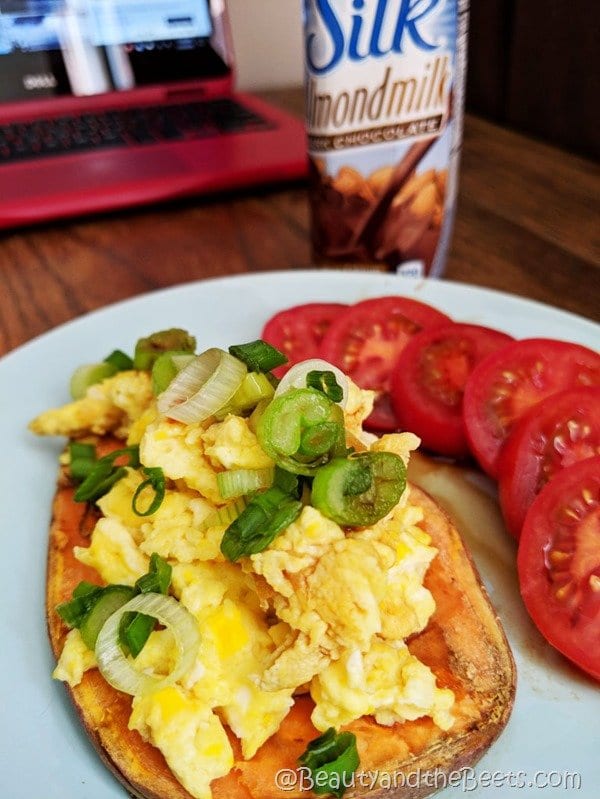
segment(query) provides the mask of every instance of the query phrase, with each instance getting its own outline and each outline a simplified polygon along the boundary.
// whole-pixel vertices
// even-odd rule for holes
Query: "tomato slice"
[[[531,618],[549,643],[590,675],[600,680],[600,456],[579,462],[557,473],[541,491],[528,511],[519,544],[518,569],[521,594]]]
[[[350,307],[333,321],[322,341],[321,357],[336,365],[352,378],[360,387],[377,391],[378,395],[374,410],[364,425],[372,430],[389,431],[397,429],[398,425],[389,394],[389,384],[391,372],[397,358],[411,337],[423,329],[450,323],[450,318],[431,306],[409,298],[393,296],[365,300]]]
[[[349,306],[338,303],[310,303],[288,308],[274,315],[265,325],[262,332],[261,338],[281,350],[288,358],[288,364],[273,370],[275,376],[280,377],[293,365],[301,361],[319,357],[321,341],[333,319]]]
[[[566,391],[550,396],[535,406],[515,425],[502,450],[499,461],[499,498],[507,528],[517,539],[520,535],[527,511],[535,497],[547,482],[559,471],[581,460],[600,455],[600,388],[581,388]]]
[[[569,388],[600,385],[600,355],[585,347],[572,343],[547,339],[525,339],[510,344],[485,358],[473,371],[466,384],[463,403],[464,419],[469,447],[483,469],[493,477],[498,477],[498,459],[501,448],[516,422],[532,407],[550,395]]]
[[[400,354],[392,373],[390,393],[397,418],[401,428],[412,431],[421,438],[423,446],[438,453],[455,457],[463,457],[470,454],[464,430],[462,410],[462,400],[466,381],[476,364],[488,355],[514,340],[506,334],[483,326],[458,323],[421,331],[410,340]]]

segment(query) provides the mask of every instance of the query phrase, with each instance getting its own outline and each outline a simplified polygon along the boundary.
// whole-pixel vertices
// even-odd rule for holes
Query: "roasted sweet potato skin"
[[[425,631],[409,640],[409,649],[433,670],[440,685],[456,692],[455,724],[444,733],[427,718],[386,727],[376,724],[371,717],[361,718],[347,727],[357,734],[362,772],[411,775],[433,773],[443,780],[443,775],[476,762],[505,727],[511,711],[515,693],[515,667],[506,638],[464,545],[450,520],[425,493],[412,485],[413,501],[425,509],[424,529],[430,534],[438,551],[425,580],[435,598],[437,609]],[[105,763],[132,794],[145,799],[191,799],[170,771],[161,753],[128,727],[132,698],[115,690],[94,669],[85,673],[80,684],[68,691],[88,735]],[[280,790],[274,777],[280,769],[296,769],[297,759],[309,741],[318,735],[310,720],[312,701],[301,695],[273,738],[269,739],[250,761],[243,761],[237,740],[230,736],[236,759],[230,774],[212,782],[214,799],[279,799],[311,796],[306,790]],[[73,588],[82,580],[98,581],[98,574],[73,558],[73,546],[87,546],[93,522],[85,505],[73,502],[73,489],[61,478],[55,497],[48,552],[47,583],[47,621],[52,650],[58,659],[68,630],[54,610],[57,604],[70,598]],[[344,796],[377,799],[418,799],[436,790],[430,779],[397,779],[394,789],[385,784],[371,789],[356,784]]]

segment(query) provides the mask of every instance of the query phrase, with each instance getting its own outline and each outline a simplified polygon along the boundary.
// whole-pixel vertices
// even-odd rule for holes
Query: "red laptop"
[[[301,122],[250,95],[234,92],[234,64],[225,0],[0,0],[0,228],[9,228],[55,218],[108,210],[238,187],[301,178],[306,172],[305,130]]]

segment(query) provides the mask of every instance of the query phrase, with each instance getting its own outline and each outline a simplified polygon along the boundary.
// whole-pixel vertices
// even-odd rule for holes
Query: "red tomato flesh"
[[[423,329],[450,323],[449,317],[429,305],[404,297],[389,296],[366,300],[353,305],[335,319],[323,339],[321,347],[321,357],[336,365],[352,378],[361,388],[372,389],[378,392],[374,410],[365,423],[366,428],[387,433],[398,428],[398,423],[393,410],[389,394],[389,382],[392,369],[400,353],[411,337]]]
[[[541,491],[528,511],[519,544],[518,569],[521,594],[531,618],[549,643],[587,673],[600,681],[600,456],[579,462],[557,473]]]
[[[515,425],[502,450],[499,461],[499,497],[505,522],[512,535],[519,538],[528,508],[543,486],[561,470],[581,460],[600,455],[600,388],[583,388],[564,391],[548,397],[533,408]]]
[[[514,340],[506,334],[483,326],[458,323],[421,331],[410,340],[400,354],[392,373],[390,392],[397,419],[401,428],[413,432],[420,437],[424,447],[438,453],[455,457],[463,457],[470,454],[463,423],[462,402],[465,384],[475,365],[488,355]]]
[[[334,318],[347,309],[347,305],[336,303],[310,303],[289,308],[274,315],[265,325],[262,332],[261,338],[277,348],[288,357],[288,364],[273,370],[274,374],[279,378],[293,365],[301,361],[319,357],[321,340]]]
[[[467,439],[472,452],[483,469],[493,477],[498,477],[498,460],[501,449],[514,425],[529,409],[548,396],[569,388],[592,386],[600,386],[600,355],[585,347],[576,344],[548,339],[525,339],[510,344],[484,359],[472,372],[465,387],[463,406]]]

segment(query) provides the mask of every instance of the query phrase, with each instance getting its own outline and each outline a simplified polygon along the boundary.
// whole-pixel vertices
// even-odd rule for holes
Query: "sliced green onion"
[[[302,492],[301,478],[297,475],[276,466],[274,472],[274,476],[273,485],[279,488],[287,494],[299,499]]]
[[[122,351],[117,349],[104,359],[104,362],[113,365],[117,371],[125,371],[133,369],[133,360],[127,354]]]
[[[102,587],[89,582],[84,580],[80,582],[72,592],[72,596],[76,598],[88,596],[98,591],[102,591]]]
[[[227,527],[221,542],[221,552],[230,561],[234,562],[245,556],[263,551],[285,529],[298,517],[303,507],[302,503],[277,487],[272,487],[252,498],[243,512]]]
[[[97,462],[93,469],[82,482],[74,495],[75,502],[95,502],[101,497],[108,493],[114,484],[124,477],[127,473],[124,467],[115,468],[110,463],[104,462]]]
[[[105,379],[112,376],[118,372],[117,368],[110,363],[104,362],[82,365],[74,371],[70,381],[70,392],[73,400],[77,400],[84,397],[91,386],[101,382]]]
[[[268,343],[262,340],[256,340],[245,344],[229,346],[229,353],[245,363],[249,370],[259,372],[268,372],[277,367],[287,363],[288,359],[283,353]]]
[[[282,378],[276,390],[275,395],[277,397],[293,388],[304,388],[311,387],[323,392],[331,399],[339,404],[344,408],[347,403],[349,388],[348,378],[341,370],[332,364],[322,359],[310,359],[292,366]],[[334,381],[342,391],[341,399],[333,399],[323,388],[321,379],[309,378],[310,374],[315,372],[320,373],[329,373],[333,375]],[[309,380],[316,381],[318,385],[312,385]],[[327,377],[325,382],[330,382],[331,378]]]
[[[173,328],[156,332],[147,337],[141,338],[136,343],[134,359],[134,369],[150,372],[155,361],[162,353],[170,351],[177,351],[193,353],[196,347],[196,339],[185,330],[178,328]]]
[[[69,470],[71,478],[75,482],[82,482],[93,470],[97,462],[95,449],[94,445],[73,441],[69,445]]]
[[[194,353],[176,352],[170,356],[178,372],[186,366],[196,357]]]
[[[217,483],[222,499],[228,499],[239,497],[271,486],[273,482],[274,470],[271,466],[266,468],[253,470],[249,469],[239,469],[223,472],[217,474]]]
[[[148,572],[137,580],[134,587],[119,585],[98,586],[82,580],[73,591],[71,601],[60,604],[55,609],[69,627],[79,628],[85,644],[93,651],[99,630],[111,614],[138,593],[156,593],[167,594],[171,580],[172,568],[169,563],[156,553],[152,553]],[[156,619],[141,613],[132,612],[123,615],[119,631],[121,643],[135,658],[143,648],[156,623]]]
[[[259,422],[265,410],[268,406],[270,401],[268,400],[261,400],[254,409],[248,418],[248,424],[251,431],[256,434]]]
[[[103,588],[84,581],[82,582],[74,589],[71,600],[60,604],[55,607],[58,614],[69,627],[74,628],[79,628],[87,615],[99,599],[103,591]]]
[[[325,516],[343,526],[358,527],[371,525],[388,514],[399,501],[406,486],[406,468],[401,458],[397,454],[386,452],[368,452],[356,454],[346,458],[336,458],[316,471],[312,486],[311,504]]]
[[[123,615],[119,628],[119,638],[122,645],[131,653],[134,658],[141,652],[156,624],[156,619],[145,614],[132,612]],[[141,593],[158,593],[166,595],[171,581],[172,571],[170,564],[156,553],[152,553],[150,560],[150,565],[148,573],[139,578],[135,584],[135,589]]]
[[[122,616],[119,628],[119,642],[135,659],[143,649],[156,625],[156,619],[151,616],[137,612],[130,612]]]
[[[309,743],[304,753],[299,757],[298,762],[310,770],[312,779],[312,790],[316,795],[331,794],[337,797],[342,797],[345,791],[353,785],[353,776],[360,764],[360,760],[356,743],[356,736],[350,732],[336,733],[335,728],[329,728],[325,733]]]
[[[118,690],[134,696],[151,692],[174,683],[187,673],[195,663],[200,641],[197,619],[174,598],[155,593],[137,595],[111,615],[102,628],[97,638],[95,650],[99,670],[108,683]],[[172,631],[177,651],[177,661],[172,671],[166,677],[156,677],[139,671],[129,662],[120,645],[119,638],[119,628],[122,616],[130,612],[141,613],[155,618],[163,625]]]
[[[179,351],[173,351],[164,353],[158,356],[152,367],[152,384],[154,396],[157,396],[166,389],[178,372],[193,360],[195,356],[191,353],[187,353]]]
[[[298,454],[312,458],[324,455],[335,447],[339,439],[339,424],[332,422],[322,422],[311,426],[302,432]]]
[[[332,458],[346,453],[344,422],[342,408],[319,391],[309,388],[291,389],[273,399],[264,411],[257,425],[257,437],[262,448],[276,464],[293,473],[310,476],[321,466]]]
[[[223,525],[228,526],[240,515],[247,506],[247,502],[242,496],[234,501],[218,509],[206,517],[199,526],[202,531],[210,527]]]
[[[229,402],[240,386],[247,372],[246,366],[236,358],[217,348],[212,348],[198,356],[178,373],[166,390],[158,397],[158,411],[168,417],[187,424],[204,421]]]
[[[342,401],[343,397],[343,389],[338,383],[335,375],[332,371],[326,370],[312,370],[307,374],[306,381],[307,387],[316,389],[320,391],[333,401],[338,403]]]
[[[267,375],[256,372],[250,372],[244,378],[240,386],[229,402],[214,414],[218,420],[224,419],[226,415],[230,413],[238,415],[244,412],[254,408],[262,401],[271,399],[274,394],[274,388]]]
[[[150,564],[148,573],[139,578],[135,583],[135,587],[142,593],[158,593],[167,594],[171,579],[172,573],[172,568],[169,563],[156,553],[152,553],[150,560]]]
[[[69,453],[71,460],[80,458],[83,459],[87,459],[96,460],[96,453],[95,446],[92,444],[84,443],[76,441],[71,441],[69,445]]]
[[[104,588],[101,595],[96,601],[90,611],[82,622],[79,628],[82,639],[87,647],[93,651],[99,632],[106,621],[115,611],[135,596],[135,589],[129,586],[121,585],[109,585]]]
[[[70,385],[70,391],[71,395],[74,400],[80,399],[84,397],[89,387],[93,385],[101,382],[105,379],[112,376],[121,371],[129,370],[133,368],[133,360],[125,353],[120,350],[114,350],[101,362],[82,365],[75,370],[71,378]]]
[[[139,484],[132,498],[132,509],[135,514],[142,517],[153,515],[160,507],[164,499],[166,488],[166,483],[163,470],[159,467],[142,467],[142,473],[148,478]],[[145,510],[140,510],[138,506],[138,501],[142,493],[147,489],[154,490],[154,495],[149,504]]]
[[[127,471],[125,467],[115,465],[115,461],[122,457],[126,457],[128,461],[127,465],[134,468],[139,467],[139,447],[133,446],[114,451],[96,461],[93,470],[87,475],[74,494],[74,501],[79,502],[94,502],[109,491],[116,482],[126,475]]]

